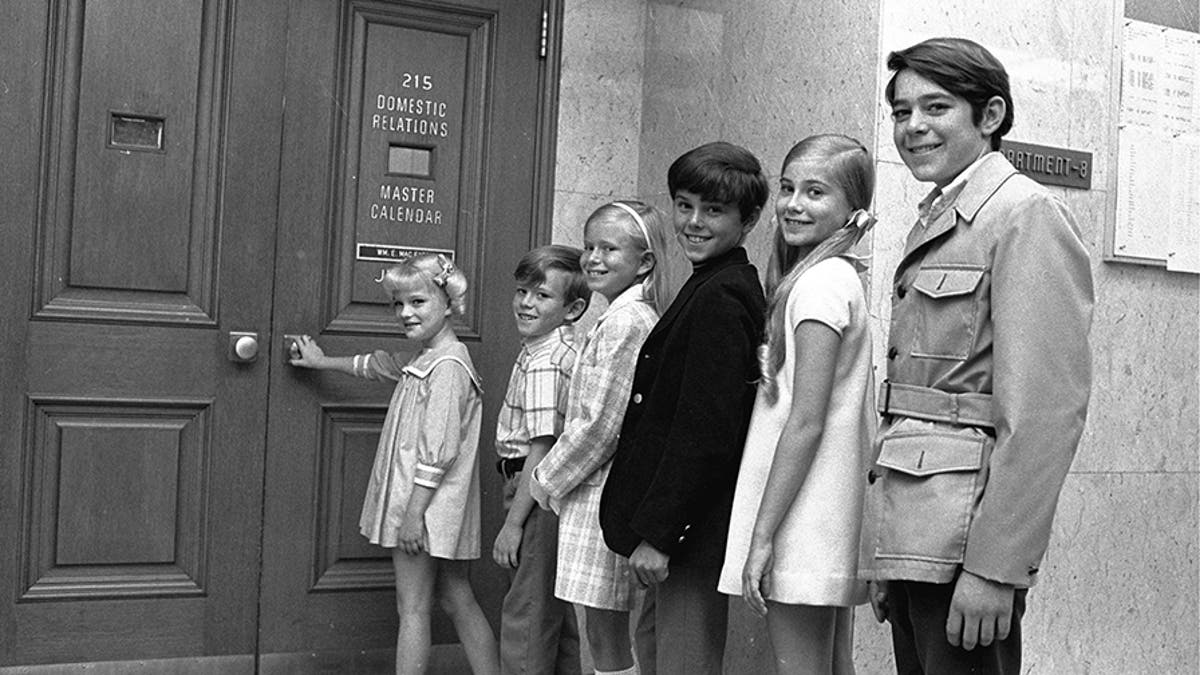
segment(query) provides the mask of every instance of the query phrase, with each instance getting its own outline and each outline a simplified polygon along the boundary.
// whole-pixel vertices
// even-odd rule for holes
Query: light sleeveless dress
[[[781,435],[792,406],[796,347],[794,330],[804,320],[815,320],[830,327],[841,336],[821,443],[805,480],[776,532],[773,565],[767,585],[767,598],[780,603],[831,606],[852,606],[866,601],[866,585],[856,574],[866,475],[871,461],[871,445],[876,423],[873,403],[872,344],[866,302],[861,283],[852,262],[837,256],[818,263],[798,279],[785,303],[785,360],[775,380],[779,395],[774,405],[767,403],[761,392],[756,400],[737,482],[725,559],[718,588],[723,593],[741,595],[741,577],[763,492]]]

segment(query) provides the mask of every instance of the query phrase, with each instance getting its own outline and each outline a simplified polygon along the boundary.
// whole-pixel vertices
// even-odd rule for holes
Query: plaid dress
[[[559,523],[559,544],[555,595],[564,600],[589,607],[614,610],[630,610],[632,599],[628,559],[611,551],[604,542],[598,519],[599,504],[629,397],[639,349],[658,318],[656,311],[642,296],[642,284],[635,284],[612,301],[590,332],[577,359],[569,390],[565,427],[552,449],[536,468],[533,477],[558,505]]]

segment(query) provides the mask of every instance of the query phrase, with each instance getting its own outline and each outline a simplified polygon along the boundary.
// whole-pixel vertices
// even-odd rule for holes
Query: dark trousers
[[[669,567],[668,579],[654,587],[643,611],[653,612],[652,631],[648,630],[649,616],[639,617],[636,650],[639,659],[654,658],[656,675],[716,675],[721,674],[727,628],[729,598],[716,590],[721,568],[693,568]],[[648,638],[654,644],[645,644]]]
[[[578,675],[581,671],[580,642],[579,631],[573,606],[554,597],[557,556],[557,537],[558,521],[554,514],[535,507],[526,521],[522,534],[518,568],[510,574],[510,587],[503,601],[499,644],[500,648],[501,672],[505,675]],[[519,472],[505,483],[505,503],[507,507],[519,479]]]
[[[906,581],[889,581],[888,586],[889,620],[891,626],[897,671],[899,675],[1019,674],[1021,670],[1021,619],[1025,610],[1026,589],[1017,589],[1014,594],[1011,628],[1007,638],[985,647],[978,645],[970,651],[949,644],[946,635],[946,624],[955,583],[935,584]]]

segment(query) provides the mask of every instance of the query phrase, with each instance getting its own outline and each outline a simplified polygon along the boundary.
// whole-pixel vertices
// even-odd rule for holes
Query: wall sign
[[[354,52],[362,56],[352,69],[360,78],[354,82],[354,107],[348,120],[355,128],[351,131],[353,178],[346,183],[346,201],[354,233],[346,240],[353,250],[352,301],[373,305],[384,301],[373,281],[379,276],[380,263],[393,263],[417,253],[440,253],[454,259],[462,245],[464,225],[469,227],[471,210],[464,210],[461,175],[464,162],[474,158],[464,129],[472,69],[468,67],[468,39],[459,31],[431,30],[426,23],[386,9],[364,9],[364,30],[355,31]]]
[[[1087,190],[1091,189],[1092,161],[1092,153],[1027,143],[1012,141],[1006,139],[1002,141],[1000,150],[1018,171],[1041,184]]]

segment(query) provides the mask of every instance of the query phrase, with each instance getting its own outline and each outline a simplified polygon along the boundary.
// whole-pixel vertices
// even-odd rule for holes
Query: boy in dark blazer
[[[668,175],[677,239],[695,270],[642,346],[613,465],[602,494],[599,518],[608,547],[630,559],[631,570],[656,596],[646,611],[653,611],[657,645],[638,645],[639,656],[656,653],[657,673],[720,673],[727,622],[727,598],[717,591],[735,484],[758,379],[757,350],[761,342],[766,304],[758,274],[740,243],[756,224],[770,191],[759,161],[744,148],[717,141],[688,151],[671,165]],[[643,663],[645,673],[654,665]]]

